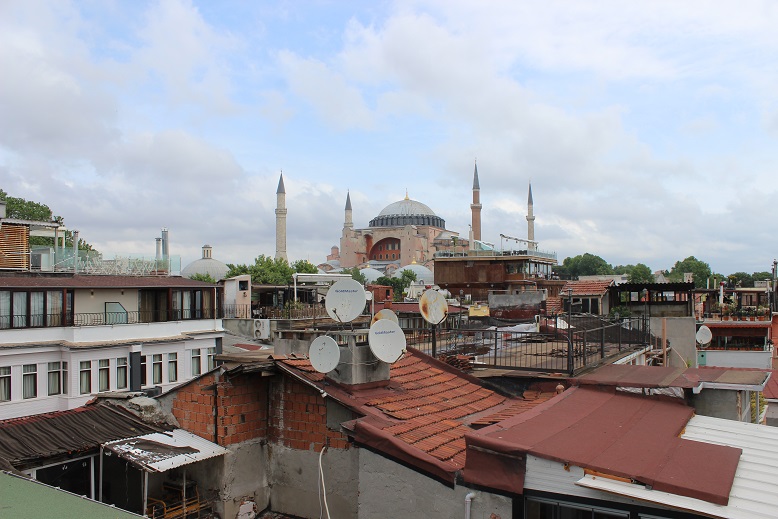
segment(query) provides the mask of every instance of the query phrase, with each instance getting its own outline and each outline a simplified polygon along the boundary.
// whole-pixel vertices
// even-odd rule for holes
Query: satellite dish
[[[335,340],[327,336],[319,336],[312,341],[310,345],[308,354],[310,362],[315,370],[321,373],[327,373],[336,368],[340,360],[340,350]]]
[[[355,280],[351,279],[343,279],[333,284],[330,288],[327,294],[325,302],[325,307],[328,314],[332,319],[338,322],[350,322],[360,315],[364,309],[366,302],[365,291],[361,284]]]
[[[375,314],[372,320],[371,325],[378,321],[382,319],[386,319],[391,320],[399,325],[399,320],[397,316],[391,309],[386,308],[381,310]]]
[[[368,342],[371,350],[378,359],[384,362],[391,364],[397,361],[405,350],[406,346],[406,339],[404,333],[398,324],[389,319],[380,319],[373,324],[370,328],[368,336]]]
[[[446,317],[448,313],[448,304],[443,295],[435,289],[429,289],[424,292],[420,299],[419,304],[420,312],[423,318],[428,322],[434,325],[441,323]]]
[[[708,326],[702,325],[699,329],[696,334],[696,342],[703,348],[707,347],[707,345],[711,342],[712,338],[712,333]]]

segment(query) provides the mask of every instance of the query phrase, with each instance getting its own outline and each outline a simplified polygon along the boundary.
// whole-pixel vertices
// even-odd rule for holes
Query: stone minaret
[[[285,189],[283,179],[283,175],[281,172],[277,190],[277,206],[275,210],[276,218],[276,246],[275,259],[283,259],[288,261],[286,246],[286,220],[287,210],[285,206]]]
[[[347,192],[347,198],[345,208],[345,214],[344,229],[352,229],[353,227],[352,211],[352,207],[350,199],[350,194],[351,193]]]
[[[473,203],[469,206],[471,207],[472,219],[471,227],[472,231],[472,238],[475,240],[481,240],[481,212],[482,206],[480,202],[480,188],[477,167],[477,162],[474,167],[473,188]],[[473,244],[471,243],[469,248],[473,249]]]
[[[528,204],[528,213],[526,217],[528,224],[528,250],[537,250],[537,244],[533,242],[535,241],[534,230],[534,222],[535,218],[533,212],[533,198],[532,196],[531,181],[529,185]]]

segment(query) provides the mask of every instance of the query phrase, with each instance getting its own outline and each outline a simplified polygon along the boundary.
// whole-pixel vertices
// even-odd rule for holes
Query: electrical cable
[[[320,452],[319,459],[319,472],[321,484],[320,489],[320,496],[323,494],[324,509],[326,512],[327,519],[330,519],[330,515],[327,502],[326,495],[326,490],[322,465],[322,457],[324,450],[328,447],[323,446]]]

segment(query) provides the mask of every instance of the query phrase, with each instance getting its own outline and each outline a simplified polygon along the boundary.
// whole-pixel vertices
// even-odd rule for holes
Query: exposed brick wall
[[[332,430],[327,427],[327,407],[324,399],[318,391],[308,385],[286,376],[274,377],[271,393],[270,413],[270,440],[294,449],[320,451],[325,445],[329,448],[348,449],[349,444],[345,435],[337,431]]]
[[[267,437],[267,379],[254,374],[234,377],[227,380],[223,379],[218,383],[216,393],[214,392],[215,374],[208,374],[179,389],[172,403],[172,412],[183,428],[203,438],[214,441],[215,422],[214,403],[218,402],[218,443],[225,446],[256,438]]]

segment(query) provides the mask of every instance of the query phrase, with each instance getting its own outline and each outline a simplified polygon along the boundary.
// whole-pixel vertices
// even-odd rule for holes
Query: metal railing
[[[19,328],[37,328],[71,326],[91,326],[178,321],[183,320],[211,319],[219,317],[214,308],[161,311],[133,311],[111,312],[77,313],[63,316],[63,313],[22,315],[16,316],[0,316],[0,329]]]
[[[537,331],[520,332],[497,328],[485,329],[463,328],[437,328],[405,329],[407,345],[437,357],[447,357],[455,355],[473,356],[478,367],[573,374],[598,363],[603,359],[640,345],[651,344],[647,320],[640,318],[623,319],[616,322],[605,321],[591,316],[573,316],[572,326],[568,328],[567,317],[560,316],[550,320]]]

